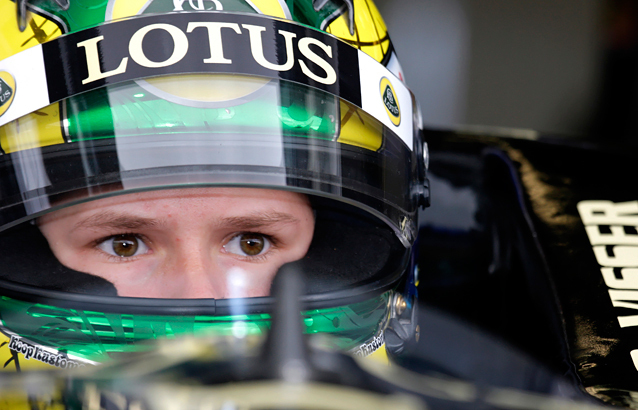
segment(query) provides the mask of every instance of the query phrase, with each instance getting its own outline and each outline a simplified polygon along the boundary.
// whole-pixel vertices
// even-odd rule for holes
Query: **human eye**
[[[122,258],[128,258],[145,254],[149,252],[149,249],[145,242],[136,234],[119,234],[117,235],[113,235],[100,241],[97,245],[97,248],[112,256]]]
[[[268,252],[272,245],[272,241],[265,235],[257,233],[242,233],[236,235],[227,242],[223,247],[226,252],[248,258],[260,256]]]

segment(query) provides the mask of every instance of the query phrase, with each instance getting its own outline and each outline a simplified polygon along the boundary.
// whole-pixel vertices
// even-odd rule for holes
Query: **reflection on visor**
[[[69,140],[73,142],[90,139],[137,136],[152,134],[195,134],[199,133],[216,134],[228,133],[261,136],[276,134],[333,140],[338,126],[336,99],[327,94],[310,89],[304,90],[287,83],[280,88],[269,83],[245,98],[214,104],[220,107],[193,107],[172,103],[140,88],[136,91],[133,86],[108,89],[98,93],[90,93],[88,97],[73,98],[68,101],[74,114],[68,121]],[[87,106],[94,107],[88,111],[79,109]]]
[[[142,87],[139,82],[109,87],[68,99],[59,105],[54,104],[0,128],[0,142],[4,152],[9,153],[34,148],[66,143],[147,135],[182,135],[206,133],[210,139],[212,135],[230,133],[251,136],[256,140],[265,138],[269,135],[283,135],[336,141],[377,151],[382,147],[383,130],[381,125],[359,109],[324,92],[290,83],[271,81],[265,84],[257,79],[237,76],[224,76],[224,84],[236,88],[254,88],[247,94],[239,93],[235,99],[220,101],[208,101],[192,106],[186,105],[181,97],[162,98]],[[197,76],[171,77],[171,88],[193,87],[191,80]],[[210,86],[210,75],[202,82]]]

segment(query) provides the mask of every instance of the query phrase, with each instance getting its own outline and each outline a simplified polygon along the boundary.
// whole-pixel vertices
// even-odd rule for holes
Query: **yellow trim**
[[[0,145],[5,153],[9,153],[34,148],[52,145],[61,144],[65,142],[62,131],[60,112],[60,103],[54,103],[44,108],[22,117],[0,128]]]
[[[359,108],[340,101],[341,123],[340,137],[336,140],[341,143],[361,147],[373,151],[377,151],[382,147],[383,141],[383,128],[381,124]]]
[[[16,17],[17,13],[16,2],[8,0],[0,0],[0,61],[21,51],[57,37],[62,34],[60,29],[56,23],[44,17],[27,11],[27,25],[24,32],[20,32]]]
[[[14,372],[18,371],[15,360],[12,360],[13,356],[13,352],[9,349],[10,337],[3,332],[0,332],[0,372]],[[16,355],[19,362],[20,371],[47,370],[55,369],[55,366],[44,363],[34,359],[27,360],[22,353],[17,353]]]
[[[4,333],[0,333],[0,371],[17,371],[16,365],[14,360],[12,360],[12,353],[9,347],[10,338],[6,335]]]
[[[343,14],[332,22],[326,29],[326,31],[340,38],[369,55],[379,62],[383,61],[389,48],[390,42],[387,28],[378,10],[372,1],[368,0],[354,0],[354,9],[356,10],[354,23],[355,29],[354,35],[351,35],[347,21],[347,13]]]
[[[252,0],[252,4],[256,6],[260,11],[262,13],[270,16],[282,18],[286,18],[286,14],[281,5],[277,0]]]
[[[0,146],[7,153],[30,148],[63,143],[58,104],[53,104],[36,112],[23,117],[0,128]],[[29,11],[27,13],[27,27],[22,33],[19,29],[16,16],[17,15],[16,2],[9,0],[0,0],[0,61],[17,53],[60,36],[62,32],[57,23],[47,18]],[[20,84],[8,83],[14,89],[14,95],[20,91]],[[9,73],[0,73],[1,77],[7,82]],[[10,103],[0,108],[0,116],[8,107]],[[18,128],[21,132],[18,139]]]
[[[381,347],[369,355],[364,359],[367,359],[372,360],[378,363],[386,365],[390,365],[390,361],[386,348],[385,344],[384,343]]]
[[[125,1],[113,1],[112,18],[113,20],[123,18],[130,17],[138,14],[141,9],[149,0],[127,0]]]

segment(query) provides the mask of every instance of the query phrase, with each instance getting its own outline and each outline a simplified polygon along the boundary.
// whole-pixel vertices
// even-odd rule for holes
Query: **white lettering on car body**
[[[638,231],[638,201],[615,203],[611,201],[596,200],[578,202],[577,207],[597,261],[600,266],[601,274],[607,287],[610,298],[614,307],[638,310],[638,234],[627,232],[627,227]],[[617,316],[620,328],[638,326],[638,315]],[[633,363],[638,371],[638,348],[630,352]],[[600,231],[603,226],[609,232]]]

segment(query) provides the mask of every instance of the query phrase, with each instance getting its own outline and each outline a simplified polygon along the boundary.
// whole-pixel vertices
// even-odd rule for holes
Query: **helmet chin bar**
[[[269,327],[280,296],[273,288],[273,297],[226,299],[153,299],[86,295],[40,289],[0,280],[2,294],[2,321],[0,330],[18,343],[60,351],[79,363],[94,364],[128,353],[147,350],[146,343],[138,346],[138,342],[166,337],[227,335],[242,329],[249,334],[263,334]],[[383,333],[389,322],[395,318],[397,302],[396,291],[401,282],[378,281],[361,286],[322,294],[295,296],[304,320],[307,334],[322,333],[330,334],[334,337],[325,340],[326,345],[359,356],[366,356],[383,345]],[[301,272],[300,263],[288,263],[279,270]]]

